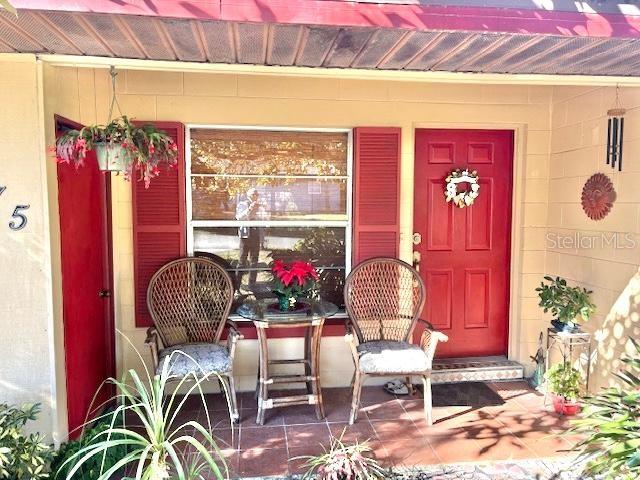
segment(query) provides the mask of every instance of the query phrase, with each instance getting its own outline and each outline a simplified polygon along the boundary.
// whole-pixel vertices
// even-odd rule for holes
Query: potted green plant
[[[544,280],[536,290],[540,299],[539,306],[543,307],[545,313],[550,312],[555,318],[551,322],[557,331],[574,331],[579,330],[578,322],[580,317],[586,322],[595,309],[595,305],[591,302],[591,295],[593,292],[582,287],[570,287],[565,279],[558,277],[545,276]]]
[[[58,162],[73,164],[77,168],[83,165],[88,151],[95,151],[100,169],[104,171],[119,171],[124,172],[127,179],[132,178],[136,173],[148,188],[151,179],[160,173],[159,165],[163,163],[173,167],[177,160],[177,146],[173,139],[166,133],[157,129],[152,125],[134,125],[125,115],[111,121],[106,125],[93,125],[84,127],[78,130],[72,129],[67,131],[57,139],[55,149]]]
[[[553,365],[545,374],[547,392],[552,394],[554,409],[557,413],[568,416],[576,415],[580,410],[580,404],[577,402],[580,394],[580,385],[581,379],[580,372],[566,361]]]

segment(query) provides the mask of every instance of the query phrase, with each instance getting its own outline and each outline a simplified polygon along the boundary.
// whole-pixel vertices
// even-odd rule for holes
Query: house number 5
[[[29,209],[31,205],[16,205],[13,212],[12,216],[12,220],[8,224],[10,229],[14,231],[18,231],[26,227],[28,220],[26,214],[22,211]],[[6,186],[0,186],[0,196],[6,190]]]

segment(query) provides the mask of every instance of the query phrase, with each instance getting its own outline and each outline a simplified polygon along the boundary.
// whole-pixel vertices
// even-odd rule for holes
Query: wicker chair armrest
[[[229,336],[236,336],[236,339],[244,339],[244,336],[239,329],[238,325],[234,321],[230,320],[227,320],[226,323],[229,329]]]
[[[146,334],[145,345],[149,346],[151,352],[154,370],[157,368],[159,360],[159,355],[160,345],[158,332],[155,327],[148,327]]]
[[[420,318],[418,318],[417,322],[424,324],[426,328],[427,328],[433,331],[434,330],[435,330],[434,326],[428,321],[424,319]]]
[[[345,323],[345,327],[346,333],[344,337],[345,342],[349,345],[356,368],[358,367],[359,359],[359,355],[357,351],[357,345],[356,336],[354,333],[352,322],[348,319]]]
[[[234,321],[227,319],[226,324],[229,329],[227,337],[227,348],[230,356],[232,360],[234,359],[236,347],[238,340],[244,339],[244,335],[240,331],[237,325]]]
[[[434,330],[433,326],[428,322],[424,320],[419,320],[427,325],[421,336],[420,342],[420,346],[427,355],[429,366],[431,368],[436,349],[439,342],[444,342],[448,341],[448,336],[441,332]]]

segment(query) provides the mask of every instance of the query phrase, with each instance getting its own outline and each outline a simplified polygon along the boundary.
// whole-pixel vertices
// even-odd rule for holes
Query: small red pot
[[[558,395],[553,395],[553,404],[555,412],[562,415],[567,416],[574,416],[581,412],[581,407],[579,403],[574,401],[569,401]]]

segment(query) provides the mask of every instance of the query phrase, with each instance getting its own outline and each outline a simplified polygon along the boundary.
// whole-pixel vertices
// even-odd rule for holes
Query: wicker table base
[[[303,404],[314,405],[318,419],[323,419],[325,415],[323,405],[319,371],[320,347],[324,318],[306,318],[302,317],[293,322],[281,323],[273,323],[266,321],[254,320],[258,337],[260,358],[257,391],[258,403],[257,424],[264,425],[265,410],[275,408]],[[300,328],[305,327],[304,359],[280,359],[270,360],[268,351],[267,330],[277,328]],[[306,383],[307,394],[282,396],[274,398],[269,397],[270,386],[283,383]],[[304,374],[270,374],[269,367],[273,365],[286,365],[289,364],[304,364]]]

